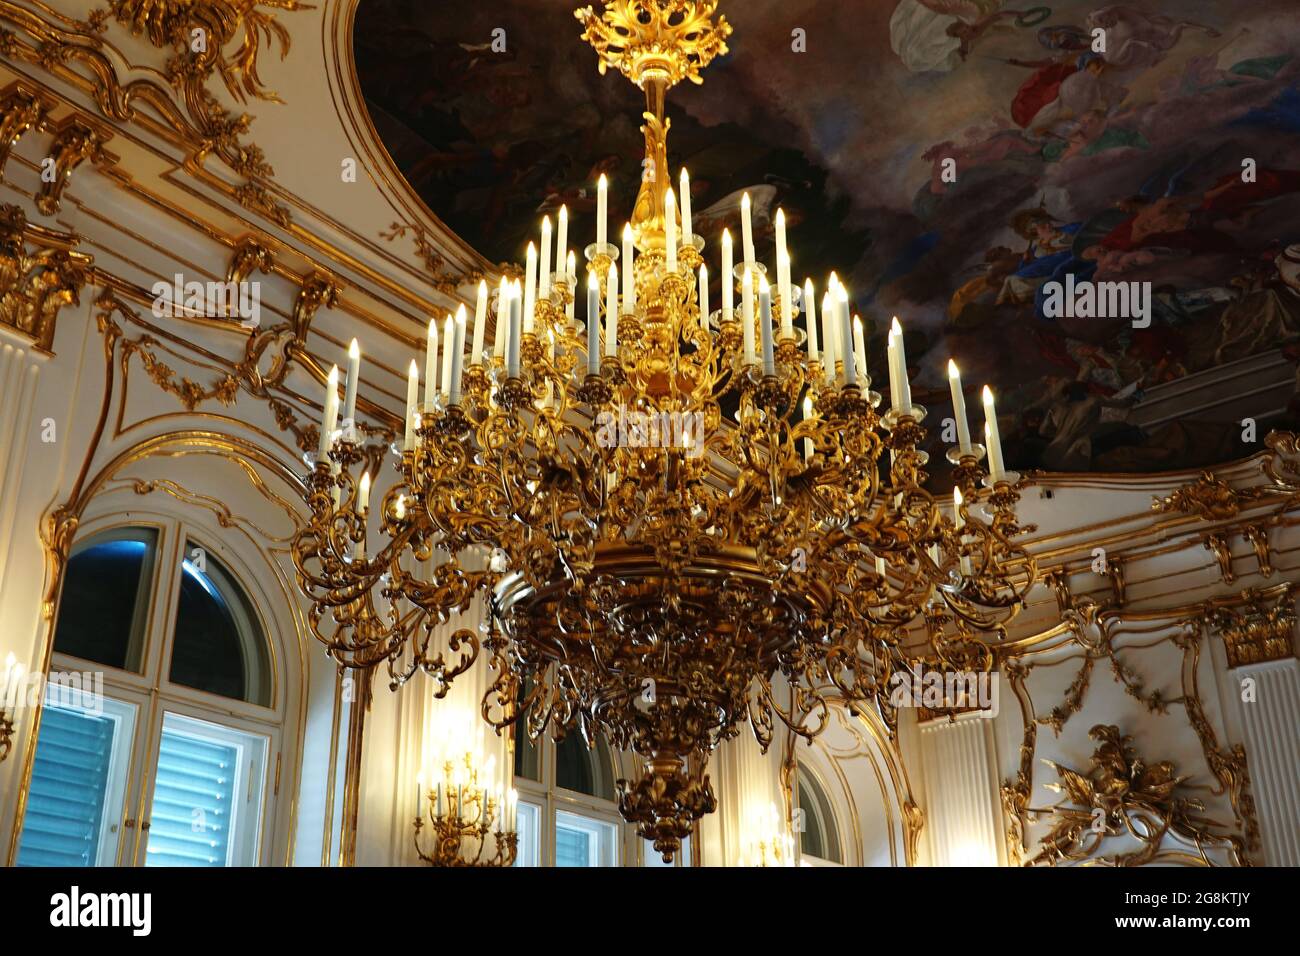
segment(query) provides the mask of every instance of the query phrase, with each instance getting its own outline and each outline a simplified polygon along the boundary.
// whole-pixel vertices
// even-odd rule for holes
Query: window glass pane
[[[48,700],[43,712],[17,860],[18,866],[107,866],[116,864],[118,835],[115,826],[121,817],[125,772],[134,719],[134,706],[100,699],[97,708],[58,706]]]
[[[521,801],[517,804],[516,821],[516,831],[518,839],[515,867],[535,867],[539,865],[538,856],[540,840],[540,806],[526,803]]]
[[[612,761],[608,748],[602,739],[598,738],[594,748],[588,748],[580,734],[572,733],[563,740],[556,743],[556,785],[575,792],[611,801],[615,799]]]
[[[111,667],[140,672],[156,548],[156,532],[150,529],[129,528],[100,533],[74,546],[67,568],[54,640],[54,650]]]
[[[540,754],[540,747],[533,741],[529,739],[526,729],[527,718],[522,718],[513,725],[514,763],[514,776],[541,783]],[[528,678],[521,679],[517,703],[521,705],[532,685]]]
[[[265,641],[250,603],[232,575],[208,552],[189,541],[182,566],[175,638],[169,679],[174,683],[227,697],[264,705],[270,705],[271,690]]]
[[[152,800],[146,866],[215,867],[252,864],[261,791],[258,769],[262,766],[263,739],[168,712],[164,718]]]
[[[555,866],[560,867],[609,867],[618,865],[617,846],[618,825],[566,811],[557,811],[555,826]]]
[[[833,862],[841,862],[838,833],[830,801],[823,789],[812,775],[800,768],[797,775],[797,787],[798,807],[802,812],[803,829],[800,835],[801,852],[806,855]]]

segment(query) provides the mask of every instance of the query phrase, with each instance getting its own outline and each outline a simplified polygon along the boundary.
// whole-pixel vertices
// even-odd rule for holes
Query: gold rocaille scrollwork
[[[1062,803],[1048,809],[1030,808],[1029,812],[1047,819],[1051,828],[1028,865],[1052,865],[1088,862],[1114,866],[1132,866],[1188,857],[1204,866],[1214,865],[1205,850],[1209,847],[1226,847],[1235,865],[1247,865],[1243,838],[1224,831],[1221,825],[1201,815],[1205,808],[1199,799],[1186,794],[1185,777],[1178,776],[1173,762],[1166,760],[1151,763],[1138,756],[1131,745],[1131,737],[1123,736],[1115,725],[1095,725],[1088,735],[1098,742],[1087,771],[1080,772],[1049,760],[1062,782],[1049,785],[1049,789],[1067,794],[1070,805]],[[1102,845],[1111,837],[1135,837],[1141,848],[1127,853],[1101,854]],[[1166,846],[1167,836],[1183,843],[1191,852],[1170,851]]]
[[[0,207],[0,324],[29,337],[37,348],[48,352],[52,346],[58,312],[67,305],[79,303],[80,290],[89,281],[92,257],[73,251],[78,239],[74,236],[30,224],[19,206],[6,204]]]
[[[703,82],[699,72],[716,57],[728,51],[726,40],[733,28],[722,15],[713,23],[718,0],[602,0],[604,9],[598,15],[590,6],[577,10],[574,15],[584,26],[582,37],[597,50],[600,75],[612,66],[640,87],[650,73],[663,75],[670,87],[684,79],[697,84]]]
[[[102,146],[110,136],[77,116],[73,116],[55,126],[53,140],[50,147],[51,168],[42,168],[41,185],[36,197],[37,208],[43,215],[52,216],[60,210],[62,197],[75,170],[87,160],[101,164],[110,158]]]
[[[1224,520],[1236,517],[1244,505],[1260,497],[1266,489],[1256,488],[1236,489],[1229,482],[1207,471],[1194,480],[1178,488],[1168,496],[1157,498],[1152,502],[1152,510],[1159,513],[1180,512],[1212,520]]]
[[[13,149],[26,133],[37,127],[48,113],[49,105],[40,94],[20,83],[14,83],[0,97],[0,181],[4,180],[4,170]]]
[[[336,305],[341,288],[337,281],[324,273],[314,272],[302,278],[289,321],[266,329],[255,330],[246,344],[245,357],[236,370],[254,395],[266,396],[267,389],[281,386],[292,361],[305,353],[305,344],[312,320],[320,309]],[[263,362],[269,354],[270,365],[263,372]]]

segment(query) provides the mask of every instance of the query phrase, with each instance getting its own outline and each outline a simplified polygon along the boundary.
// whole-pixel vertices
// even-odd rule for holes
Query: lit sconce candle
[[[451,385],[449,399],[449,404],[458,405],[460,400],[462,383],[464,342],[466,333],[466,310],[462,303],[458,307],[453,331],[454,347],[452,352]]]
[[[794,309],[791,291],[790,272],[790,260],[787,253],[782,251],[778,253],[778,289],[781,299],[781,339],[790,339],[794,338],[793,325],[793,313]]]
[[[684,166],[680,175],[680,199],[682,242],[687,245],[693,245],[694,241],[692,225],[692,206],[689,176],[687,170]]]
[[[750,195],[746,192],[742,195],[741,206],[742,228],[742,247],[745,270],[751,272],[754,262],[754,252]]]
[[[666,192],[664,201],[665,207],[664,211],[666,255],[666,270],[671,273],[677,271],[677,240],[676,203],[673,191],[670,187]]]
[[[813,439],[810,437],[805,437],[803,443],[804,461],[810,461],[813,455],[814,447]],[[812,403],[811,396],[806,395],[803,401],[803,417],[806,422],[812,420]]]
[[[435,395],[437,392],[438,372],[438,349],[439,339],[436,318],[431,318],[427,329],[425,367],[425,384],[424,403],[426,407],[433,404]]]
[[[971,453],[971,443],[963,390],[958,367],[954,360],[950,359],[948,363],[948,371],[959,449],[962,455]]]
[[[518,794],[516,789],[512,788],[509,793],[508,822],[508,831],[517,831],[517,810]]]
[[[855,367],[859,379],[865,380],[867,376],[867,362],[863,323],[861,317],[855,314],[853,318],[854,349]]]
[[[318,445],[317,457],[318,461],[325,461],[332,444],[333,434],[337,427],[337,420],[339,407],[338,392],[339,371],[336,365],[331,367],[327,380],[321,429]]]
[[[836,382],[836,333],[834,323],[834,313],[832,293],[829,288],[822,298],[822,359],[824,372],[828,383],[832,385]]]
[[[556,272],[567,276],[568,254],[567,246],[568,224],[567,206],[562,205],[558,214],[557,221]]]
[[[497,301],[497,314],[495,326],[494,349],[493,354],[495,358],[499,358],[504,360],[505,354],[509,320],[509,303],[511,287],[507,278],[503,276],[500,282]]]
[[[551,255],[552,229],[549,215],[543,217],[541,228],[541,241],[538,263],[539,268],[538,289],[538,296],[540,300],[545,300],[549,297],[551,282]]]
[[[700,266],[698,282],[698,296],[701,327],[707,332],[709,327],[709,282],[707,264],[702,262]]]
[[[348,371],[345,396],[344,417],[345,424],[354,423],[356,406],[361,352],[357,341],[354,337],[350,343],[348,353]]]
[[[993,394],[989,386],[985,385],[982,391],[982,398],[985,415],[985,433],[989,465],[990,477],[993,481],[1001,480],[1005,474],[1000,437]]]
[[[852,332],[847,289],[840,283],[837,288],[837,305],[840,319],[839,326],[839,342],[846,386],[857,385],[857,371],[855,358],[853,352],[853,336]]]
[[[629,315],[635,311],[634,256],[634,235],[630,223],[626,223],[622,235],[622,260],[623,264],[622,279],[622,299],[623,307]]]
[[[421,805],[424,798],[423,780],[422,776],[417,776],[417,793],[416,810],[417,816],[423,816],[423,810]]]
[[[526,335],[534,333],[537,272],[537,253],[533,243],[529,242],[526,252],[526,260],[523,309],[523,331]]]
[[[444,814],[443,807],[443,784],[440,782],[436,784],[435,795],[435,814],[438,819],[442,818]]]
[[[802,301],[802,307],[805,314],[807,333],[807,353],[810,363],[818,362],[820,355],[814,289],[810,278],[806,278],[803,288]]]
[[[471,365],[481,365],[483,360],[483,353],[485,326],[485,318],[487,306],[488,292],[485,280],[480,280],[476,303],[473,327],[472,346],[470,357]]]
[[[910,413],[912,406],[910,384],[908,377],[904,338],[903,331],[896,315],[892,320],[891,331],[895,346],[893,355],[894,367],[890,376],[897,375],[898,381],[898,409]]]
[[[722,322],[731,322],[734,318],[734,254],[732,238],[729,230],[724,228],[722,235],[722,269],[721,276],[722,298]]]
[[[508,319],[506,353],[506,361],[507,377],[512,378],[518,378],[520,373],[521,306],[521,292],[517,281],[512,284],[508,298]]]
[[[760,315],[760,331],[763,365],[763,372],[765,376],[775,376],[774,348],[773,337],[771,307],[771,289],[765,277],[760,277],[759,295]]]
[[[455,347],[455,333],[452,316],[450,312],[445,318],[443,328],[442,360],[440,380],[440,390],[445,403],[450,399],[452,371],[452,358]]]
[[[571,325],[575,317],[576,288],[574,294],[570,296],[566,309],[566,317]],[[574,276],[576,282],[576,256],[574,252],[570,251],[567,255],[567,274]]]
[[[588,375],[594,375],[599,374],[600,351],[599,340],[600,317],[599,312],[599,301],[600,295],[598,274],[593,270],[589,270],[587,285],[587,331]]]
[[[405,451],[411,451],[414,447],[414,441],[415,417],[417,409],[419,382],[419,374],[417,362],[412,358],[408,372],[408,381],[404,443],[403,447]]]
[[[357,513],[363,517],[367,514],[369,506],[369,500],[371,489],[371,478],[368,469],[363,475],[359,483],[357,498]]]
[[[962,514],[963,496],[960,487],[954,487],[954,522],[957,533],[957,540],[959,547],[963,537],[961,533],[964,526],[964,518]],[[960,573],[964,576],[971,576],[971,566],[970,559],[963,554],[959,560]]]
[[[596,242],[599,249],[603,250],[607,242],[607,206],[608,186],[606,174],[602,173],[599,178],[597,192],[597,209]]]
[[[754,365],[757,361],[755,349],[753,272],[747,269],[743,272],[742,285],[742,312],[744,365]]]

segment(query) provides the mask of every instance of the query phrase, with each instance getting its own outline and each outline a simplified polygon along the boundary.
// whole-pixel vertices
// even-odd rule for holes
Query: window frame
[[[51,649],[49,674],[102,674],[104,697],[137,708],[119,818],[106,823],[118,836],[116,859],[107,865],[144,866],[149,830],[143,824],[150,819],[158,752],[165,715],[170,712],[266,739],[262,791],[251,865],[270,865],[284,821],[277,804],[285,760],[284,733],[287,717],[281,653],[262,601],[267,598],[251,569],[205,526],[177,516],[130,510],[83,522],[73,547],[102,535],[137,528],[151,530],[155,536],[151,586],[141,595],[147,599],[139,671],[121,669]],[[180,582],[189,542],[215,556],[234,583],[241,589],[265,650],[266,672],[263,677],[270,685],[269,704],[261,705],[174,683],[169,678],[180,594]],[[67,594],[60,593],[59,611]]]

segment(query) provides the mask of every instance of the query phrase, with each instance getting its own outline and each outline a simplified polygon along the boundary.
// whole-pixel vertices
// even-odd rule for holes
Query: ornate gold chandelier
[[[992,667],[992,648],[1036,577],[1032,559],[1014,544],[1017,475],[1003,471],[991,393],[984,391],[991,475],[984,476],[984,447],[970,441],[959,375],[950,368],[960,445],[948,454],[955,466],[955,508],[940,505],[925,488],[924,409],[912,404],[901,331],[896,322],[889,338],[891,401],[871,390],[862,329],[850,321],[847,291],[832,277],[818,315],[811,284],[793,287],[782,213],[777,215],[775,282],[754,256],[749,205],[743,205],[741,261],[724,232],[721,253],[721,309],[711,310],[703,240],[692,233],[689,182],[683,170],[680,204],[667,185],[665,92],[724,52],[731,29],[712,0],[605,0],[603,12],[576,11],[604,71],[612,65],[644,90],[647,170],[620,248],[606,241],[606,188],[599,184],[596,241],[586,248],[586,280],[576,276],[562,208],[555,235],[543,221],[540,254],[529,244],[523,285],[502,279],[492,349],[484,344],[490,302],[481,284],[465,368],[466,312],[443,323],[441,364],[432,322],[423,404],[418,402],[419,371],[412,361],[400,474],[371,514],[371,474],[353,475],[377,455],[357,442],[351,425],[360,352],[352,351],[342,429],[338,421],[337,372],[332,373],[319,455],[308,478],[312,519],[292,548],[316,635],[342,666],[387,665],[394,688],[421,670],[433,677],[437,697],[485,651],[496,678],[481,702],[484,719],[499,729],[521,720],[529,735],[597,734],[644,760],[639,780],[619,782],[619,809],[668,861],[716,799],[705,770],[709,754],[747,720],[765,748],[779,721],[806,738],[819,733],[827,718],[826,688],[886,712],[890,674],[913,663],[984,670]],[[459,629],[445,643],[432,639],[437,627],[481,594],[491,607],[483,635]],[[574,314],[578,297],[586,297],[585,327]]]

